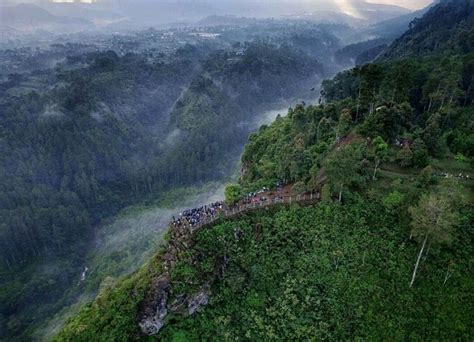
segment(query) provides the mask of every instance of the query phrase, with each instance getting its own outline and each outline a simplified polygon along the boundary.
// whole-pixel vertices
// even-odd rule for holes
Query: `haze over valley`
[[[405,274],[412,260],[399,255],[400,250],[415,250],[424,235],[416,231],[399,249],[403,229],[415,224],[404,220],[425,207],[417,191],[446,194],[446,187],[457,188],[444,204],[453,228],[471,223],[472,160],[472,5],[467,1],[320,0],[316,1],[112,0],[87,1],[5,0],[0,6],[0,340],[87,340],[146,339],[147,333],[164,340],[192,340],[205,335],[205,324],[220,339],[290,339],[313,335],[325,339],[375,338],[371,317],[358,312],[352,332],[347,315],[327,302],[342,297],[342,279],[350,273],[349,251],[365,266],[361,236],[367,232],[376,247],[366,257],[373,270],[383,270],[377,253],[393,256],[391,274],[361,274],[363,286],[377,279],[370,291],[389,288],[385,280]],[[470,281],[465,275],[472,262],[453,252],[453,266],[447,272],[457,282],[449,294],[458,301],[449,309],[456,313],[473,299],[458,299],[458,290]],[[432,237],[436,265],[445,263],[450,250],[436,249],[454,238]],[[298,271],[309,259],[321,273],[321,284],[316,285]],[[382,300],[371,308],[385,313],[387,325],[408,328],[386,312],[389,304]],[[295,314],[294,326],[275,328],[286,308]],[[471,337],[472,329],[461,324],[443,337]],[[217,221],[217,230],[197,231],[206,215]],[[335,277],[337,297],[324,291],[340,266],[342,271]],[[285,197],[300,201],[310,195],[311,202],[285,208]],[[270,207],[252,214],[240,210],[256,203]],[[305,239],[330,256],[312,255]],[[337,327],[329,319],[331,310],[345,323]],[[274,271],[294,275],[280,284]],[[456,178],[461,185],[444,184],[440,178]],[[413,295],[397,288],[400,302]],[[248,332],[238,324],[231,327],[231,320],[250,324]],[[289,249],[306,251],[307,258],[291,254]],[[359,292],[349,306],[366,301]],[[193,224],[181,231],[185,215]],[[323,240],[300,237],[308,231]],[[412,286],[426,254],[413,273]],[[354,226],[354,237],[342,230]],[[294,302],[284,297],[294,290]],[[380,232],[374,230],[380,213]],[[281,257],[281,266],[271,264]]]

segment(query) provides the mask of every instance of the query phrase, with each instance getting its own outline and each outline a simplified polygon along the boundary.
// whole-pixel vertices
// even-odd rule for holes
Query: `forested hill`
[[[473,32],[474,20],[474,2],[470,0],[442,0],[438,5],[431,8],[422,18],[414,20],[410,25],[410,29],[393,43],[390,47],[387,52],[382,55],[381,60],[388,60],[398,58],[421,56],[425,56],[437,52],[442,52],[447,54],[454,53],[466,53],[474,51],[474,36]]]
[[[291,100],[303,90],[307,92],[320,82],[325,69],[314,57],[287,47],[263,42],[252,42],[219,51],[206,45],[187,45],[169,54],[131,53],[120,55],[113,51],[102,51],[72,55],[63,60],[52,69],[43,69],[28,73],[8,75],[0,84],[0,144],[2,151],[0,158],[0,268],[2,272],[0,298],[0,327],[10,327],[0,330],[0,338],[30,334],[28,327],[52,313],[66,303],[60,300],[62,291],[76,281],[82,258],[95,234],[95,227],[106,218],[116,214],[121,208],[157,198],[164,192],[175,187],[193,185],[220,179],[232,171],[257,114],[270,105]],[[39,267],[40,276],[32,277],[35,267],[49,260],[63,265],[52,269]],[[42,314],[32,314],[33,307],[41,309]]]
[[[204,56],[202,50],[191,46],[178,50],[174,55],[150,61],[140,54],[120,57],[112,51],[91,54],[70,58],[56,71],[41,71],[32,76],[12,76],[8,82],[2,83],[1,96],[1,123],[4,147],[1,162],[3,212],[1,261],[7,266],[40,255],[50,255],[62,250],[62,245],[69,246],[76,233],[83,234],[93,222],[132,202],[172,186],[190,184],[219,177],[230,167],[229,159],[222,156],[236,149],[245,139],[248,127],[237,126],[239,122],[251,123],[256,112],[278,99],[289,99],[302,89],[314,85],[324,72],[322,66],[314,59],[277,46],[257,43],[248,45],[239,56],[234,52]],[[263,89],[256,98],[249,94],[257,89]],[[190,127],[186,122],[199,123]],[[15,226],[24,227],[20,229],[8,229]],[[58,227],[51,232],[51,225]]]
[[[451,36],[440,35],[438,47],[424,52],[420,58],[415,41],[396,42],[397,49],[407,48],[408,54],[387,56],[384,60],[345,71],[323,84],[323,104],[315,106],[297,105],[282,117],[250,136],[242,157],[242,172],[239,183],[228,186],[226,193],[229,205],[253,192],[287,183],[297,194],[320,193],[321,203],[304,207],[298,204],[290,206],[273,205],[265,210],[247,212],[230,219],[222,219],[192,235],[184,251],[167,263],[172,269],[163,270],[162,260],[171,257],[162,250],[148,264],[113,288],[107,289],[66,324],[56,341],[133,339],[140,340],[352,340],[472,340],[474,336],[473,295],[474,251],[474,98],[473,94],[474,56],[471,51],[451,47]],[[436,13],[438,21],[450,32],[472,35],[473,26],[461,27],[449,16],[466,8],[466,2],[456,1],[437,5],[412,29],[424,33],[424,24]],[[145,315],[160,332],[150,338],[137,325]],[[179,241],[170,240],[171,251]]]

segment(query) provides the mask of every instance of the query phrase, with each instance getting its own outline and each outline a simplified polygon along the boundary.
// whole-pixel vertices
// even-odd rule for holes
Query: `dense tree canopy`
[[[120,55],[112,51],[85,53],[66,59],[54,68],[10,76],[0,83],[0,201],[0,270],[16,275],[3,278],[0,291],[1,317],[9,317],[11,334],[28,336],[25,326],[41,317],[13,319],[18,312],[27,313],[38,279],[28,278],[34,263],[48,260],[63,264],[68,269],[59,280],[44,277],[45,290],[36,294],[35,302],[46,314],[63,304],[55,290],[70,288],[80,262],[96,233],[96,226],[126,206],[151,201],[170,189],[220,179],[229,174],[237,161],[238,151],[242,148],[255,116],[276,98],[287,99],[317,81],[323,71],[320,63],[306,54],[284,47],[262,42],[244,44],[237,52],[233,49],[217,52],[205,46],[185,46],[169,54],[159,54],[152,57],[145,53],[131,53]],[[257,96],[253,95],[256,88],[261,89]]]

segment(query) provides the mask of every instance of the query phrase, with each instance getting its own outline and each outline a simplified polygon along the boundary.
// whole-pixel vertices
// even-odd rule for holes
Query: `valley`
[[[473,150],[473,6],[469,0],[442,0],[410,9],[364,0],[337,1],[321,0],[317,10],[308,3],[273,3],[266,9],[250,0],[246,9],[236,3],[218,4],[210,0],[183,7],[183,3],[145,1],[114,3],[107,1],[59,3],[32,0],[28,5],[11,0],[0,11],[0,19],[9,25],[0,27],[0,334],[0,340],[24,341],[199,340],[386,340],[470,340],[474,334],[471,315],[472,297]]]

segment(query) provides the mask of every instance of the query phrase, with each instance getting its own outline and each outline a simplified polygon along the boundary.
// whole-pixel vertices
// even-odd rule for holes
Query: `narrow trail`
[[[152,279],[150,289],[141,305],[138,317],[138,324],[142,332],[147,335],[153,335],[159,332],[166,322],[166,318],[169,313],[178,314],[184,312],[186,316],[193,314],[199,307],[207,305],[209,296],[209,286],[205,284],[197,293],[191,294],[183,293],[171,298],[173,292],[171,278],[172,270],[181,260],[186,259],[187,252],[193,244],[193,238],[198,230],[212,228],[214,222],[224,218],[232,218],[246,212],[279,205],[290,205],[294,203],[307,205],[320,202],[320,193],[318,192],[295,195],[292,191],[292,185],[290,184],[273,191],[262,191],[246,197],[233,206],[228,207],[222,202],[200,208],[213,208],[212,215],[207,216],[198,223],[191,224],[183,217],[179,220],[181,224],[176,224],[176,220],[171,222],[169,228],[170,238],[165,252],[157,257],[162,265],[162,271],[159,276]]]
[[[319,202],[320,198],[320,193],[310,193],[298,195],[288,195],[271,198],[264,201],[256,201],[251,203],[241,204],[225,209],[221,211],[220,215],[205,220],[200,224],[191,228],[193,232],[198,230],[205,226],[212,225],[212,223],[224,217],[227,218],[231,218],[240,214],[250,211],[272,206],[284,204],[291,204],[295,203],[306,204]],[[261,196],[265,197],[264,192]]]
[[[318,202],[320,198],[320,192],[314,192],[299,194],[295,194],[292,190],[293,184],[288,184],[278,189],[274,190],[261,191],[256,193],[252,196],[245,197],[232,206],[228,206],[223,202],[218,202],[201,208],[205,213],[207,208],[212,208],[213,211],[211,215],[204,215],[204,218],[200,218],[199,223],[195,224],[191,224],[184,218],[180,216],[179,225],[173,220],[169,224],[170,230],[185,230],[189,233],[193,233],[205,226],[212,225],[212,223],[222,218],[230,218],[245,212],[276,205],[298,203],[309,203]]]

